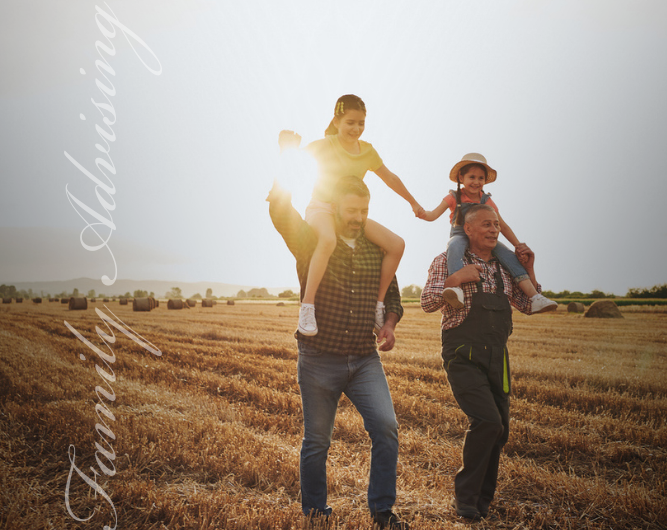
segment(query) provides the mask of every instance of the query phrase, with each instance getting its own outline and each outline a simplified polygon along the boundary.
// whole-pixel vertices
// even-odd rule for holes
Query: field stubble
[[[299,447],[302,434],[301,405],[296,376],[296,350],[293,336],[298,306],[243,304],[169,312],[163,306],[149,313],[134,313],[126,305],[106,304],[122,321],[162,350],[158,358],[117,331],[113,345],[115,381],[109,385],[117,398],[109,406],[114,421],[95,413],[95,387],[104,383],[94,368],[97,357],[64,326],[65,319],[96,345],[103,347],[94,327],[108,331],[94,311],[68,311],[59,304],[25,305],[0,308],[0,478],[1,490],[0,527],[10,529],[92,528],[114,523],[110,505],[74,474],[69,492],[72,510],[80,519],[93,514],[88,523],[78,523],[66,512],[64,496],[70,465],[68,446],[76,445],[78,467],[92,477],[91,466],[98,470],[97,481],[112,498],[121,529],[301,529],[298,469]],[[513,381],[511,435],[501,462],[501,477],[494,509],[500,520],[474,526],[521,529],[544,528],[665,528],[667,508],[667,311],[624,311],[625,319],[595,320],[568,313],[560,312],[530,317],[514,313],[515,331],[509,343]],[[439,358],[439,316],[423,314],[416,304],[408,304],[394,351],[382,354],[401,430],[397,511],[417,529],[447,529],[467,526],[448,507],[467,421],[454,402]],[[329,493],[336,515],[333,526],[342,529],[371,528],[365,502],[370,445],[361,420],[347,399],[342,399],[329,458]],[[95,457],[96,441],[115,454],[115,460],[102,459],[116,474],[104,475]],[[103,418],[114,435],[105,439],[94,427]]]

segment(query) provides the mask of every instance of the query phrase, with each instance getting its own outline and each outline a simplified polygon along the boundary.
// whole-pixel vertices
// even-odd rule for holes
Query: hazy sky
[[[284,128],[297,130],[307,142],[321,137],[340,94],[355,93],[365,100],[368,111],[364,136],[426,209],[434,208],[450,188],[449,169],[468,151],[482,152],[499,174],[496,182],[486,187],[517,236],[535,249],[537,275],[545,289],[626,293],[628,288],[666,283],[667,232],[665,159],[667,110],[667,3],[661,0],[371,1],[280,1],[130,0],[49,2],[4,0],[0,5],[0,282],[111,276],[119,278],[225,282],[269,287],[298,285],[293,259],[270,223],[265,196],[279,165],[277,133]],[[445,216],[431,224],[414,218],[408,204],[370,172],[365,179],[372,191],[371,216],[406,239],[406,252],[398,273],[399,284],[424,284],[431,260],[445,248],[450,226]],[[87,251],[78,239],[87,223],[95,223],[93,211],[106,222],[96,228],[111,250]],[[88,228],[82,236],[84,244],[95,245],[95,234]],[[105,178],[95,159],[111,162]],[[313,180],[304,179],[303,190],[308,196]],[[95,67],[101,57],[109,63],[107,69]],[[91,175],[77,168],[65,152]],[[103,142],[96,126],[108,135]]]

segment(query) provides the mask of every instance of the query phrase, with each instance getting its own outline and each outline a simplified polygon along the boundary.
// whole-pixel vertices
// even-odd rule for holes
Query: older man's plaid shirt
[[[294,336],[301,342],[326,353],[345,355],[366,355],[374,353],[377,347],[376,337],[373,333],[383,251],[362,235],[356,241],[356,249],[352,248],[339,238],[335,249],[329,260],[328,267],[317,291],[315,302],[318,331],[317,335],[310,337],[303,336],[297,331]],[[310,260],[317,243],[317,237],[312,229],[300,216],[288,201],[271,200],[270,213],[274,225],[285,241],[289,249],[296,259],[298,275],[302,293],[304,292]],[[397,282],[394,277],[385,298],[385,313],[395,313],[400,319],[403,314]]]
[[[429,269],[428,279],[421,295],[421,307],[426,312],[433,312],[440,309],[442,313],[441,325],[443,330],[449,329],[459,326],[469,314],[472,303],[472,294],[478,290],[475,282],[470,282],[460,285],[464,293],[464,307],[456,310],[449,304],[445,302],[442,295],[448,275],[447,270],[447,260],[446,251],[435,258]],[[512,279],[507,270],[494,258],[487,263],[472,252],[467,250],[464,257],[464,265],[471,264],[480,265],[484,268],[480,273],[483,291],[491,293],[496,291],[495,270],[499,266],[504,285],[504,291],[512,305],[522,312],[531,315],[531,304],[529,298]],[[537,291],[541,293],[541,287],[538,283]]]

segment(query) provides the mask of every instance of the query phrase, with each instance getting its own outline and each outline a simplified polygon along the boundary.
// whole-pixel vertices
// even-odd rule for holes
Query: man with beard
[[[304,336],[297,329],[298,356],[297,375],[302,397],[304,430],[300,459],[302,510],[306,516],[328,518],[333,510],[327,504],[326,462],[339,400],[344,392],[363,417],[365,427],[372,441],[368,504],[374,522],[381,528],[408,530],[408,525],[397,518],[392,509],[396,496],[396,480],[398,449],[398,427],[388,386],[378,352],[391,350],[395,342],[394,330],[403,313],[397,282],[394,277],[385,299],[386,315],[384,326],[374,335],[375,312],[383,254],[383,250],[366,239],[363,230],[367,219],[370,193],[363,181],[356,177],[344,177],[338,181],[333,192],[337,241],[315,299],[319,332],[313,336]],[[295,258],[302,294],[308,272],[310,259],[317,243],[317,237],[312,229],[291,205],[289,194],[276,183],[268,196],[271,219]]]

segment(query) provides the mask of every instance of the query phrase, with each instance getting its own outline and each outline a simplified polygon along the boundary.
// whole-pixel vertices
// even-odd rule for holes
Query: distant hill
[[[133,293],[136,289],[155,293],[156,297],[162,297],[174,287],[179,287],[186,298],[198,293],[205,297],[207,288],[211,288],[214,296],[219,297],[229,297],[234,296],[241,290],[247,291],[253,288],[260,288],[265,286],[249,285],[238,285],[215,282],[194,282],[151,280],[118,280],[110,287],[104,286],[100,280],[89,278],[80,278],[64,281],[16,282],[0,282],[9,285],[14,285],[17,290],[31,290],[36,294],[45,293],[53,294],[64,292],[71,293],[76,287],[83,296],[93,288],[97,294],[102,293],[109,296],[121,295],[127,292]],[[276,295],[288,289],[298,293],[299,287],[286,287],[266,288],[271,295]]]

